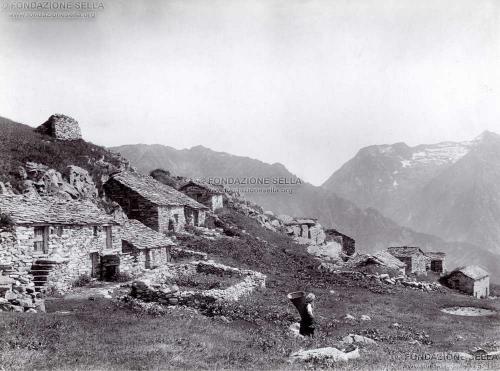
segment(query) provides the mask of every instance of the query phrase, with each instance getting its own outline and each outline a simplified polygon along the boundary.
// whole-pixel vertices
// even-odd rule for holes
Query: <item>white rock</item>
[[[376,341],[372,339],[359,335],[353,334],[349,334],[342,339],[343,342],[349,344],[355,343],[366,344],[376,344]]]
[[[353,316],[349,314],[346,314],[343,318],[347,320],[354,320],[357,319]]]
[[[319,361],[323,360],[333,362],[345,362],[350,359],[354,359],[359,357],[359,351],[356,350],[351,352],[346,353],[336,348],[332,347],[326,347],[324,348],[320,348],[308,350],[303,350],[293,353],[290,357],[290,361],[293,362],[299,361],[304,362]]]
[[[360,320],[365,321],[371,321],[371,317],[367,315],[362,315],[360,318]]]

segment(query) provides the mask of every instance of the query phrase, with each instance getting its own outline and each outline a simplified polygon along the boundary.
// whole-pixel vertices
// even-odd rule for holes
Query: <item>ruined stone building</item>
[[[74,119],[68,116],[61,114],[55,114],[50,116],[48,120],[37,128],[34,131],[51,136],[59,140],[77,140],[82,138],[81,131],[78,122]]]
[[[478,298],[486,298],[490,295],[489,280],[489,273],[480,267],[472,265],[470,266],[461,267],[454,270],[446,276],[444,278],[444,282],[447,286]]]
[[[426,254],[429,259],[429,264],[427,268],[429,270],[436,273],[443,273],[445,270],[445,258],[446,254],[442,252],[426,252]]]
[[[355,252],[355,240],[352,238],[334,229],[327,229],[325,232],[328,241],[329,239],[337,242],[341,244],[343,253],[349,256],[352,256]]]
[[[83,274],[95,276],[101,273],[96,256],[105,255],[107,251],[121,248],[121,239],[115,234],[117,225],[111,217],[106,214],[90,201],[65,200],[51,197],[29,197],[17,195],[0,195],[0,213],[4,224],[0,227],[3,231],[0,235],[0,264],[5,272],[24,283],[33,281],[36,287],[51,286],[63,291],[69,287],[76,278]]]
[[[129,273],[133,275],[140,272],[144,269],[152,269],[171,261],[171,247],[175,245],[171,239],[160,233],[148,227],[136,220],[128,220],[122,227],[121,235],[122,243],[122,247],[120,257],[120,271]]]
[[[157,181],[152,177],[126,171],[112,174],[104,186],[106,196],[119,204],[123,209],[128,218],[138,220],[147,226],[162,233],[183,231],[186,225],[197,226],[204,226],[206,214],[208,207],[195,201],[191,198],[169,186]]]
[[[401,261],[406,264],[406,274],[426,274],[427,270],[427,267],[429,263],[429,259],[423,251],[418,247],[404,246],[399,247],[389,247],[387,251],[392,255],[397,258]]]
[[[192,198],[198,202],[208,207],[213,211],[223,208],[223,195],[224,193],[222,187],[218,187],[210,184],[204,183],[199,182],[195,180],[190,180],[178,189],[188,196]]]
[[[317,244],[322,244],[325,240],[325,235],[324,231],[322,227],[317,221],[317,219],[311,218],[291,218],[283,223],[286,229],[286,233],[291,236],[295,237],[299,239],[304,239],[308,240],[312,243]]]

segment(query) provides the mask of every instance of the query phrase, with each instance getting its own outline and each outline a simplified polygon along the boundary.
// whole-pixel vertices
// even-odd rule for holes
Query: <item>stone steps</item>
[[[35,291],[40,292],[45,285],[48,279],[49,275],[52,270],[58,263],[50,260],[44,259],[39,259],[34,261],[31,268],[30,273],[33,277],[33,282],[35,286]]]

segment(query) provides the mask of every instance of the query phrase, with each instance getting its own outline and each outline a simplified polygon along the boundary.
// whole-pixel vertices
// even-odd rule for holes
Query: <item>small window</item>
[[[175,214],[173,215],[176,223],[177,224],[179,220],[179,215],[177,214]]]
[[[95,226],[93,228],[93,236],[96,237],[98,236],[98,228],[99,227]]]
[[[34,230],[34,251],[46,254],[48,251],[48,240],[49,230],[47,226],[43,226],[41,227],[35,227]]]
[[[132,245],[131,245],[125,241],[122,240],[122,253],[128,254],[133,252],[133,248]]]
[[[55,229],[55,234],[60,237],[63,235],[63,227],[61,226],[56,226]]]

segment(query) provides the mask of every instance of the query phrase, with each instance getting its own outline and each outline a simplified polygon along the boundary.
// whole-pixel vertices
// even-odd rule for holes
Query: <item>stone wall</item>
[[[218,301],[235,301],[257,289],[265,287],[266,280],[266,276],[258,272],[230,267],[210,261],[197,261],[189,264],[179,265],[171,264],[151,273],[147,278],[133,283],[130,295],[135,298],[145,301],[171,305],[178,304],[197,307],[201,305]],[[223,274],[231,274],[242,278],[242,281],[225,289],[180,291],[176,285],[171,285],[165,284],[168,278],[184,275],[191,275],[200,273]]]
[[[81,131],[78,122],[74,119],[68,116],[60,114],[56,114],[51,116],[50,116],[48,120],[37,128],[36,131],[44,134],[52,136],[60,140],[76,140],[82,138]]]
[[[445,280],[448,287],[455,289],[467,294],[472,295],[474,294],[474,281],[471,277],[466,276],[460,272],[454,272],[449,275]]]
[[[120,253],[120,272],[128,274],[132,276],[136,276],[144,272],[149,269],[153,269],[166,264],[171,261],[170,247],[160,247],[155,249],[141,249],[132,248],[131,253]]]
[[[479,298],[486,298],[490,295],[489,282],[489,277],[485,277],[481,279],[474,282],[473,289],[473,296]]]
[[[212,195],[211,200],[211,204],[210,206],[212,211],[215,211],[219,209],[223,208],[223,195]]]
[[[149,201],[136,192],[132,190],[113,179],[109,179],[105,184],[104,187],[106,195],[121,206],[123,210],[129,219],[134,219],[138,220],[147,226],[159,232],[164,232],[168,230],[168,220],[165,228],[163,219],[160,224],[159,207],[155,204]]]
[[[158,216],[159,232],[164,233],[169,231],[169,222],[172,221],[173,231],[175,232],[179,232],[184,230],[186,223],[185,215],[183,206],[160,206],[158,209]]]
[[[429,261],[429,257],[428,259],[425,255],[420,254],[416,254],[411,257],[411,271],[410,273],[422,274],[426,274]]]
[[[67,291],[79,276],[85,274],[92,275],[92,265],[90,253],[106,251],[106,232],[104,226],[64,226],[60,229],[54,226],[48,226],[48,236],[47,253],[34,251],[34,244],[35,234],[33,226],[16,226],[14,232],[9,237],[3,232],[2,245],[0,252],[0,265],[10,265],[12,272],[8,275],[26,285],[34,279],[30,273],[34,263],[39,260],[55,262],[47,278],[46,288],[61,292]],[[121,239],[118,232],[112,230],[111,250],[119,251],[121,247]]]

